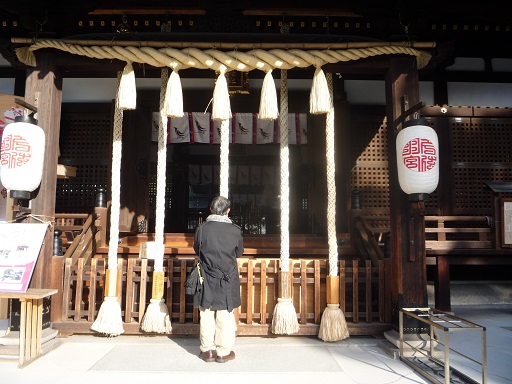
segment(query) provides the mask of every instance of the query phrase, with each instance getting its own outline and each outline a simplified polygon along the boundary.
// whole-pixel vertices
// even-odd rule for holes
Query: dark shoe
[[[217,356],[216,358],[216,362],[223,363],[227,362],[227,361],[235,359],[235,354],[232,350],[228,355],[224,356]]]
[[[215,361],[215,352],[212,350],[208,350],[210,351],[202,352],[199,355],[200,358],[206,362],[211,362]]]

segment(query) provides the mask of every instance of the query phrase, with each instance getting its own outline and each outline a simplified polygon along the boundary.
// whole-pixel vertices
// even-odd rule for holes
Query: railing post
[[[61,255],[56,255],[52,256],[51,263],[51,281],[50,279],[51,288],[57,289],[59,291],[51,297],[50,316],[50,322],[62,321],[63,292],[64,264],[64,258],[61,250]]]
[[[98,230],[96,233],[96,246],[101,247],[106,246],[107,242],[107,213],[108,209],[107,207],[106,190],[102,188],[98,188],[96,193],[95,202],[94,215],[95,213],[95,225]]]
[[[356,230],[356,221],[361,215],[360,195],[360,191],[354,189],[351,194],[351,201],[350,220],[349,227],[350,239],[351,245],[353,249],[357,249],[357,245],[355,240],[356,236],[355,234]]]
[[[53,250],[53,255],[56,256],[61,256],[63,255],[62,246],[62,241],[61,234],[62,236],[62,231],[58,229],[57,229],[55,230],[54,231]]]

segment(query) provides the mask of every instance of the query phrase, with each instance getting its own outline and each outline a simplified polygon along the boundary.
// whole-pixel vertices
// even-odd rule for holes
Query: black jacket
[[[212,310],[226,310],[231,311],[235,308],[241,305],[239,276],[236,258],[242,256],[244,251],[242,233],[240,227],[231,223],[215,221],[208,221],[200,225],[196,230],[194,241],[194,250],[199,257],[201,262],[201,271],[204,278],[202,297],[200,301],[200,306],[204,308],[208,308]]]

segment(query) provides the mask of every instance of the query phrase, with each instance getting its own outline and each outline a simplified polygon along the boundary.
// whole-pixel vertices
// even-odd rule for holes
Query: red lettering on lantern
[[[415,138],[407,143],[404,147],[402,153],[402,158],[405,166],[412,171],[425,172],[434,168],[437,160],[437,153],[435,145],[428,139],[424,138]]]
[[[0,163],[1,162],[2,166],[7,166],[7,168],[13,168],[17,167],[22,166],[28,162],[32,155],[31,144],[20,135],[10,135],[6,136],[2,138]]]

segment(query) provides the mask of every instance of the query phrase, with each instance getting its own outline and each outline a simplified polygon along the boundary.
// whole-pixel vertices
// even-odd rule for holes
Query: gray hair
[[[230,200],[222,196],[216,196],[212,201],[210,205],[210,209],[213,214],[220,215],[224,215],[230,207],[231,203]]]

